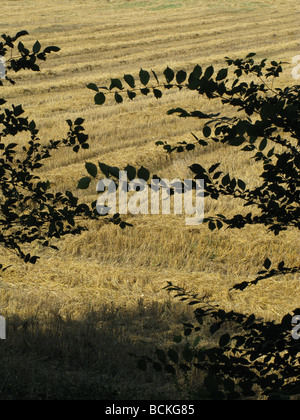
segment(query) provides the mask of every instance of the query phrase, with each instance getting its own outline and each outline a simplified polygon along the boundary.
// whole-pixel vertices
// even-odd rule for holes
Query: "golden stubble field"
[[[136,370],[134,361],[127,352],[152,352],[156,345],[163,346],[180,327],[180,321],[190,319],[191,311],[173,299],[162,289],[168,281],[206,295],[226,309],[254,313],[267,319],[277,319],[298,306],[300,287],[298,278],[268,280],[242,293],[228,291],[237,282],[253,279],[267,256],[275,263],[285,260],[286,265],[295,265],[299,259],[299,238],[293,230],[276,237],[257,227],[240,231],[210,232],[206,226],[192,228],[185,226],[183,216],[148,216],[127,217],[135,226],[122,232],[118,227],[94,223],[82,237],[68,238],[60,242],[59,251],[41,251],[41,260],[33,267],[26,266],[1,250],[1,261],[15,264],[0,279],[1,313],[8,319],[7,362],[0,391],[14,397],[23,389],[25,399],[40,393],[42,398],[53,398],[74,393],[84,397],[91,386],[101,399],[104,384],[109,392],[115,389],[117,397],[132,398],[173,397],[175,390],[151,372],[146,375]],[[90,137],[90,149],[77,155],[67,150],[57,153],[43,171],[43,176],[51,181],[57,190],[75,190],[78,180],[85,175],[84,161],[101,162],[121,167],[142,164],[158,175],[171,179],[175,177],[192,177],[188,165],[197,162],[206,167],[216,162],[222,162],[222,168],[252,184],[256,183],[259,168],[243,153],[216,145],[186,155],[180,154],[169,157],[153,143],[158,140],[173,142],[191,139],[191,133],[201,129],[199,122],[165,115],[168,109],[177,106],[215,112],[215,105],[191,93],[171,91],[160,101],[144,97],[118,105],[109,100],[103,107],[94,106],[92,93],[84,86],[91,82],[106,86],[112,77],[120,77],[127,73],[137,75],[141,67],[161,73],[167,65],[175,69],[192,70],[194,65],[222,67],[225,56],[240,58],[253,51],[260,57],[287,61],[280,84],[288,85],[294,82],[291,75],[292,57],[299,54],[299,8],[295,1],[167,0],[136,1],[126,0],[66,0],[47,2],[43,0],[12,1],[1,0],[1,33],[13,34],[25,28],[30,34],[26,42],[31,46],[37,39],[44,45],[58,45],[62,51],[51,55],[39,74],[23,73],[17,74],[15,87],[3,88],[5,98],[15,105],[22,103],[28,115],[38,123],[41,139],[58,139],[67,132],[66,119],[85,118],[84,126]],[[212,202],[206,201],[206,212],[230,213],[243,211],[235,201]],[[84,200],[96,198],[78,191]]]

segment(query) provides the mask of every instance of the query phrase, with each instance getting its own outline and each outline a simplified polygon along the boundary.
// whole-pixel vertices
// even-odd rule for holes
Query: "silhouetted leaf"
[[[126,82],[131,88],[135,88],[135,82],[134,77],[130,74],[125,74],[124,77],[124,79]]]
[[[86,163],[85,165],[86,169],[90,176],[91,175],[94,179],[97,175],[97,171],[98,173],[97,166],[95,164],[91,163]]]
[[[208,126],[204,126],[203,130],[203,134],[207,139],[211,134],[211,128]]]
[[[174,363],[177,363],[179,359],[178,357],[178,353],[174,350],[173,349],[169,349],[168,352],[168,356],[170,360]]]
[[[139,77],[142,84],[145,86],[147,85],[150,79],[150,75],[148,71],[141,69],[139,73]]]
[[[138,171],[137,176],[140,180],[141,179],[145,181],[148,181],[150,177],[150,173],[147,169],[142,166]]]
[[[238,179],[238,185],[240,189],[244,191],[246,188],[246,184],[240,179]]]
[[[232,138],[229,140],[229,144],[232,146],[236,146],[237,147],[243,144],[245,140],[243,137],[234,137],[236,138]]]
[[[90,185],[91,181],[91,178],[89,177],[85,177],[81,179],[78,184],[77,188],[80,189],[88,189]]]
[[[153,93],[156,99],[158,99],[162,97],[162,93],[161,90],[157,89],[153,89]]]
[[[267,258],[264,263],[264,268],[265,266],[266,270],[269,270],[272,264],[270,260],[268,259],[270,258]]]
[[[229,69],[225,68],[220,70],[219,71],[217,75],[216,80],[219,81],[226,79],[226,78],[228,74],[228,70]]]
[[[259,148],[260,151],[262,151],[266,148],[267,144],[267,140],[265,137],[261,142]]]
[[[130,100],[132,100],[136,97],[136,93],[131,91],[127,90],[127,94]]]
[[[135,179],[136,175],[136,170],[133,166],[129,165],[127,165],[124,169],[126,172],[127,170],[127,176],[129,181],[133,181],[131,180]]]
[[[107,165],[103,163],[98,162],[99,167],[101,171],[106,177],[107,178],[109,178],[110,174],[110,173],[108,165]]]
[[[121,80],[117,78],[113,78],[112,77],[111,82],[109,89],[111,90],[115,88],[119,89],[120,90],[124,89],[123,88],[123,86]]]
[[[44,53],[59,52],[60,50],[60,48],[55,46],[48,46],[50,47],[46,47],[44,50]]]
[[[181,70],[177,72],[176,76],[176,80],[178,84],[182,84],[186,79],[187,77],[187,73],[183,70]]]
[[[175,74],[173,70],[171,68],[167,67],[164,71],[165,72],[163,72],[166,79],[167,83],[171,83],[175,76]]]
[[[209,66],[205,71],[204,76],[202,76],[206,79],[210,79],[212,76],[214,72],[214,68],[213,66]]]
[[[94,91],[99,92],[99,90],[98,86],[94,83],[90,83],[86,85],[88,89],[90,89]]]
[[[41,45],[39,41],[36,41],[36,42],[33,47],[33,51],[35,54],[39,53],[41,49]]]
[[[106,98],[103,92],[100,92],[96,94],[94,100],[95,100],[95,104],[99,105],[103,105],[105,102]]]
[[[219,345],[220,347],[224,347],[228,345],[230,341],[230,336],[227,332],[226,334],[222,335],[219,341]]]
[[[209,173],[211,173],[215,172],[215,171],[220,165],[220,163],[217,163],[213,165],[209,168]]]
[[[115,97],[115,101],[119,104],[123,102],[123,99],[121,95],[117,92],[115,92],[114,97]]]
[[[222,180],[222,184],[223,186],[227,186],[230,182],[230,178],[229,174],[228,174],[224,176]]]

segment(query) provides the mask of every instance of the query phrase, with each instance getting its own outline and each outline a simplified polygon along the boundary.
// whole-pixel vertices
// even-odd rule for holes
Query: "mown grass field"
[[[59,245],[59,251],[37,250],[43,258],[34,266],[26,266],[1,249],[1,261],[14,265],[0,278],[1,314],[7,318],[9,339],[0,343],[0,399],[116,398],[125,399],[179,398],[178,389],[162,375],[140,372],[128,353],[151,354],[156,346],[165,346],[180,329],[181,322],[191,319],[191,310],[176,301],[162,289],[168,281],[206,295],[226,309],[254,313],[266,319],[278,319],[299,305],[299,279],[292,277],[289,281],[278,278],[266,281],[241,293],[228,291],[235,283],[254,278],[267,256],[276,264],[284,259],[287,266],[295,266],[299,260],[299,235],[291,230],[275,238],[260,227],[235,231],[212,232],[205,226],[194,228],[186,227],[183,216],[148,216],[127,217],[135,226],[124,231],[112,225],[90,224],[88,232],[79,237],[65,238]],[[22,29],[28,30],[27,43],[31,45],[38,39],[44,45],[58,45],[62,51],[51,56],[38,74],[24,72],[16,75],[17,86],[2,89],[4,97],[15,105],[22,103],[28,115],[38,123],[41,139],[61,138],[67,131],[66,119],[85,118],[84,126],[90,137],[90,149],[77,155],[67,150],[57,153],[43,171],[42,176],[52,181],[54,189],[75,191],[79,179],[85,175],[84,161],[103,162],[114,166],[143,165],[159,175],[171,179],[178,177],[190,178],[189,164],[198,162],[205,167],[222,161],[222,170],[241,177],[251,185],[256,183],[260,168],[243,153],[216,145],[190,153],[168,157],[162,149],[155,146],[157,140],[172,142],[191,139],[191,133],[201,129],[199,122],[165,115],[175,104],[183,108],[215,111],[214,105],[191,93],[171,91],[159,101],[143,97],[117,105],[110,100],[102,107],[94,106],[92,93],[85,86],[91,82],[106,86],[112,77],[121,77],[126,73],[137,75],[141,67],[161,74],[167,65],[175,69],[192,70],[194,65],[222,67],[226,56],[240,58],[253,51],[258,57],[287,61],[280,85],[292,85],[292,57],[299,54],[299,8],[295,1],[197,0],[85,0],[37,0],[15,1],[1,0],[1,33],[13,34]],[[242,206],[232,201],[211,202],[206,200],[206,212],[233,214],[242,211]],[[85,200],[96,199],[90,192],[77,192]]]

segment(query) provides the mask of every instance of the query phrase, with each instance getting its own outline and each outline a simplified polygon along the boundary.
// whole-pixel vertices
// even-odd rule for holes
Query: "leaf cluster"
[[[75,153],[89,148],[88,136],[83,126],[84,119],[78,117],[75,121],[67,120],[68,131],[65,139],[41,141],[39,137],[39,131],[34,120],[30,120],[26,115],[22,105],[6,106],[5,98],[0,98],[0,245],[16,254],[26,263],[35,264],[39,257],[30,253],[33,243],[37,242],[43,247],[57,248],[52,241],[67,235],[78,235],[88,228],[82,222],[88,220],[99,219],[99,215],[93,206],[81,203],[78,198],[69,191],[63,192],[55,191],[49,181],[42,176],[42,170],[45,162],[54,157],[58,150],[64,147],[71,148]],[[31,51],[19,39],[27,35],[27,31],[20,31],[14,36],[2,35],[3,40],[0,44],[0,53],[6,60],[6,80],[0,80],[0,87],[7,83],[15,84],[9,73],[15,73],[25,69],[33,71],[40,71],[38,63],[47,59],[48,54],[59,51],[59,47],[49,46],[43,49],[38,40],[33,46]],[[23,142],[13,139],[19,135],[23,136]],[[1,264],[1,271],[8,269]]]
[[[168,110],[167,115],[177,115],[181,118],[199,118],[203,125],[200,134],[192,133],[193,142],[182,141],[173,146],[162,140],[156,142],[156,146],[161,146],[168,154],[190,152],[199,147],[205,147],[212,143],[220,143],[249,154],[249,159],[260,164],[262,168],[259,185],[250,188],[244,180],[223,171],[219,162],[206,169],[198,161],[189,167],[195,179],[204,179],[205,196],[217,200],[223,195],[242,202],[246,212],[229,217],[221,214],[205,218],[204,222],[208,224],[210,230],[220,229],[224,227],[241,229],[248,225],[262,225],[276,235],[290,228],[300,229],[300,99],[300,86],[296,85],[283,88],[273,88],[274,81],[281,76],[283,63],[264,59],[260,61],[255,60],[256,53],[251,53],[242,59],[225,58],[227,66],[218,70],[211,66],[205,69],[197,64],[189,74],[184,70],[175,71],[168,66],[163,72],[161,82],[155,72],[141,69],[137,79],[132,75],[125,75],[123,79],[112,79],[110,87],[98,87],[95,83],[87,87],[97,91],[102,98],[100,102],[95,98],[95,104],[102,105],[111,93],[121,95],[126,92],[131,101],[140,93],[146,95],[153,93],[156,98],[160,99],[165,91],[170,89],[189,90],[194,91],[210,100],[218,101],[220,105],[220,112],[209,114],[200,110],[190,111],[177,107]],[[284,268],[267,274],[286,274],[300,272],[300,267]],[[232,106],[235,111],[235,117],[222,116],[223,105]],[[231,71],[233,82],[229,77]],[[268,82],[272,77],[272,85]],[[123,88],[127,83],[127,91]]]
[[[288,314],[278,323],[271,321],[267,322],[256,318],[254,314],[248,315],[220,309],[217,305],[212,305],[205,296],[200,297],[168,282],[165,289],[171,292],[176,292],[175,296],[189,305],[197,306],[194,312],[195,323],[183,323],[183,333],[174,336],[174,345],[167,349],[156,349],[153,357],[132,355],[136,358],[138,369],[145,370],[151,368],[159,372],[165,372],[178,379],[182,374],[186,375],[193,370],[198,370],[201,374],[203,381],[199,395],[194,390],[190,390],[194,399],[199,399],[200,394],[207,399],[220,400],[232,400],[252,398],[258,396],[270,399],[289,399],[293,396],[300,394],[299,380],[300,342],[292,339],[291,332],[293,315],[300,315],[300,308],[296,309],[292,314]],[[203,344],[203,337],[210,336],[210,345]]]

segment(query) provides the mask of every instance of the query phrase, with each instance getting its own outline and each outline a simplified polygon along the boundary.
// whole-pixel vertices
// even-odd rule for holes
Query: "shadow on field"
[[[101,400],[106,399],[161,399],[176,398],[176,390],[167,378],[154,372],[142,372],[136,368],[136,360],[128,354],[151,354],[159,342],[166,338],[168,330],[168,321],[161,318],[163,307],[154,315],[152,307],[142,313],[122,309],[122,315],[115,310],[109,310],[97,312],[92,311],[86,315],[84,319],[76,320],[68,318],[64,319],[58,314],[51,314],[41,319],[34,317],[25,320],[15,316],[7,318],[7,340],[0,340],[0,400],[22,400],[41,399],[45,400],[66,399]],[[161,323],[157,324],[159,316]]]

